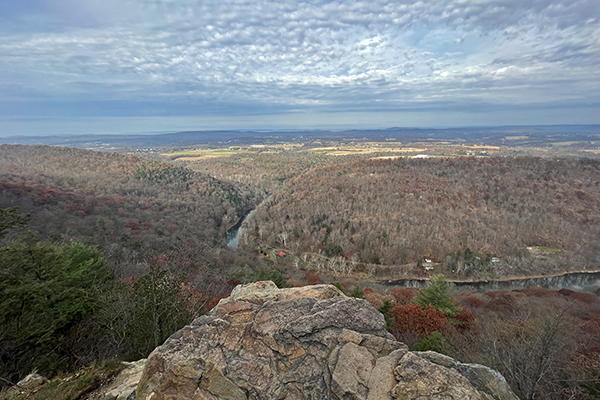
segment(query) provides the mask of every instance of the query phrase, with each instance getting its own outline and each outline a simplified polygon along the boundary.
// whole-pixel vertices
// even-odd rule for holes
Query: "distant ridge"
[[[498,145],[507,143],[507,136],[526,136],[522,138],[510,137],[510,145],[537,145],[568,140],[573,141],[593,141],[600,140],[600,125],[550,125],[548,126],[511,126],[432,128],[394,127],[383,129],[364,129],[335,131],[331,130],[222,130],[188,131],[172,133],[121,134],[57,136],[16,136],[0,138],[0,144],[13,144],[62,146],[114,151],[168,146],[181,147],[200,145],[208,145],[212,146],[225,145],[273,144],[287,142],[313,140],[365,140],[380,141],[392,139],[407,141],[430,140],[454,140]]]

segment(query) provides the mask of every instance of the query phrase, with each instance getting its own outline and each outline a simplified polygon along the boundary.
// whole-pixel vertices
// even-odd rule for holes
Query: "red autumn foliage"
[[[180,259],[177,266],[177,269],[180,270],[190,269],[194,267],[194,262],[190,259],[186,257]]]
[[[141,225],[141,227],[148,230],[150,229],[154,229],[154,226],[150,223],[146,222],[142,222]]]
[[[374,308],[378,309],[383,306],[384,302],[387,300],[391,300],[393,299],[389,296],[385,296],[379,292],[370,288],[365,288],[364,292],[364,296],[365,298]]]
[[[163,254],[162,254],[152,257],[151,262],[151,266],[155,267],[160,266],[164,266],[168,261],[169,260],[167,256]]]
[[[410,287],[412,288],[396,288],[392,289],[390,293],[393,298],[398,305],[407,305],[411,303],[418,293],[419,289]]]
[[[569,289],[563,288],[558,291],[558,293],[564,296],[569,296],[573,293],[575,293],[575,291]]]
[[[594,316],[596,317],[590,319],[582,325],[581,329],[585,332],[599,337],[600,339],[600,315],[598,316]]]
[[[590,293],[574,292],[569,297],[579,302],[587,304],[592,304],[597,302],[597,297],[593,294]]]
[[[469,308],[465,307],[461,307],[459,313],[455,318],[460,324],[456,326],[457,330],[462,333],[469,331],[474,331],[476,328],[476,319],[474,315]],[[476,299],[480,301],[482,300]]]
[[[425,337],[436,331],[446,335],[450,333],[453,329],[452,325],[448,321],[445,314],[430,306],[423,308],[417,304],[411,304],[407,305],[398,305],[391,311],[396,323],[397,337],[401,337],[407,334],[411,334],[415,335],[419,338]]]
[[[529,291],[529,289],[524,290],[502,291],[503,290],[486,292],[485,295],[493,299],[484,306],[491,311],[500,312],[507,312],[512,310],[514,303],[518,298],[522,298],[533,295],[533,292]]]
[[[507,293],[506,294],[500,295],[492,299],[486,306],[487,310],[498,312],[507,312],[512,310],[515,298]]]
[[[588,304],[592,304],[597,302],[597,297],[595,294],[589,293],[577,292],[572,290],[566,289],[562,289],[557,292],[562,295],[570,298],[581,303]]]
[[[319,275],[317,274],[310,273],[306,273],[306,278],[309,286],[310,285],[322,284],[323,282]]]
[[[581,349],[570,358],[570,361],[578,368],[583,371],[600,371],[600,347],[596,346],[591,348]],[[600,375],[595,378],[600,380]]]
[[[228,294],[224,296],[218,296],[214,297],[209,301],[208,302],[206,306],[207,311],[209,311],[213,309],[219,302],[222,299],[229,297],[229,294]]]
[[[206,304],[209,300],[208,296],[203,292],[199,290],[195,290],[191,284],[187,282],[182,285],[182,292],[188,296],[190,304],[196,305],[201,304]]]
[[[578,292],[565,288],[555,291],[549,289],[537,287],[532,287],[520,291],[528,296],[541,297],[555,297],[559,295],[571,298],[582,303],[589,304],[595,303],[597,301],[597,297],[594,294]]]
[[[522,292],[526,294],[527,296],[542,297],[554,297],[558,296],[558,292],[545,288],[543,288],[534,286],[527,289],[523,289]]]
[[[461,303],[469,307],[476,308],[478,308],[484,305],[484,301],[480,299],[480,298],[473,295],[469,295],[462,298],[461,299]]]
[[[140,228],[139,223],[138,223],[134,221],[130,221],[122,225],[126,228],[128,228],[132,230],[139,230]]]

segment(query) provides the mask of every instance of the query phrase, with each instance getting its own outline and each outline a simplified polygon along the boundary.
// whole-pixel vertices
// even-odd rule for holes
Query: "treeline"
[[[153,257],[164,259],[170,266],[187,272],[228,267],[236,256],[226,248],[223,236],[226,229],[262,200],[264,193],[245,185],[227,183],[180,166],[119,154],[95,152],[76,149],[35,146],[16,146],[2,145],[0,149],[0,203],[5,207],[19,206],[22,213],[33,212],[30,226],[40,238],[60,242],[78,241],[103,248],[109,265],[122,277],[146,273]]]
[[[600,264],[600,162],[591,160],[561,159],[544,159],[528,157],[508,158],[466,158],[459,158],[367,160],[318,168],[291,180],[285,190],[270,198],[250,222],[245,242],[251,245],[264,244],[365,263],[392,265],[416,263],[425,258],[444,263],[449,273],[458,272],[459,276],[488,277],[595,268]],[[538,258],[526,249],[539,246],[557,251],[552,257]],[[491,263],[493,257],[501,258],[499,263]],[[465,254],[457,256],[459,250]]]

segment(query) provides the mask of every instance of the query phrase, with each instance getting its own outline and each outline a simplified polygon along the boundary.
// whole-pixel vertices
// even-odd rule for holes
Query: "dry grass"
[[[71,375],[67,375],[55,378],[35,388],[22,391],[7,390],[0,393],[0,400],[73,400],[81,398],[81,396],[95,389],[109,380],[125,368],[125,364],[114,360],[108,360]]]

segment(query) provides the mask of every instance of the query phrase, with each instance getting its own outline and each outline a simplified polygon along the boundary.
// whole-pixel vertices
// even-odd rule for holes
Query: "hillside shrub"
[[[396,305],[392,311],[393,316],[396,328],[395,335],[398,340],[403,342],[410,346],[416,342],[436,331],[444,334],[448,334],[454,330],[444,313],[429,305],[424,308],[417,304],[410,304],[404,306]]]
[[[436,331],[434,331],[429,335],[425,337],[411,347],[411,351],[433,351],[450,356],[452,356],[454,350],[452,346],[442,334]]]

